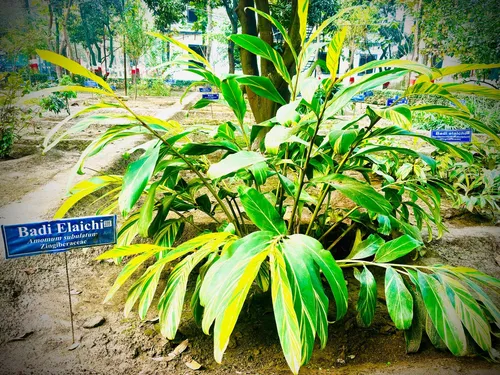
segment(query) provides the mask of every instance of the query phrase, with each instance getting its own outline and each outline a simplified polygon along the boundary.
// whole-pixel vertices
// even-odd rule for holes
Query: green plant
[[[19,74],[14,74],[0,73],[0,159],[9,156],[15,139],[20,137],[20,133],[25,127],[29,126],[34,115],[33,111],[28,108],[22,108],[16,103],[19,96],[24,95],[27,91],[26,83]]]
[[[168,96],[171,94],[171,90],[169,86],[161,79],[141,79],[138,85],[138,96]]]
[[[469,163],[462,162],[450,155],[438,153],[436,156],[438,172],[441,179],[453,186],[452,190],[447,190],[456,208],[465,208],[471,212],[486,213],[493,216],[497,215],[500,210],[499,204],[500,196],[500,171],[498,167],[500,164],[500,155],[498,145],[491,141],[482,141],[475,138],[471,144],[466,144],[462,146],[474,155],[473,161]]]
[[[51,93],[49,96],[41,98],[39,103],[41,108],[52,112],[58,114],[64,109],[67,111],[68,115],[70,115],[69,103],[69,99],[78,97],[77,96],[76,92],[72,90],[65,90]],[[60,79],[59,84],[63,86],[70,86],[74,85],[74,83],[70,76],[66,75]]]
[[[129,259],[106,297],[108,301],[136,270],[143,273],[130,286],[125,305],[126,315],[137,305],[140,318],[144,320],[168,265],[175,262],[157,304],[162,334],[173,340],[178,329],[190,274],[197,273],[191,304],[193,315],[206,334],[213,332],[215,359],[220,362],[247,296],[254,283],[263,291],[270,289],[277,329],[285,358],[294,374],[310,359],[317,335],[323,348],[327,343],[329,301],[324,285],[332,292],[335,305],[335,320],[341,320],[348,308],[348,294],[344,273],[353,271],[360,284],[357,306],[359,325],[371,325],[376,299],[376,282],[370,268],[384,268],[387,309],[397,328],[405,330],[408,351],[418,350],[424,328],[434,344],[447,347],[454,355],[464,355],[473,349],[492,353],[490,322],[500,325],[500,311],[486,290],[500,288],[500,281],[473,269],[441,265],[427,266],[400,262],[412,251],[417,258],[424,243],[419,230],[426,224],[442,230],[439,189],[444,185],[435,172],[437,163],[433,157],[387,141],[402,137],[418,139],[470,163],[474,157],[466,150],[410,131],[412,115],[419,112],[439,113],[463,120],[498,143],[498,136],[468,112],[452,92],[467,92],[498,97],[498,90],[481,90],[471,85],[430,82],[452,73],[475,68],[469,64],[440,70],[404,60],[375,61],[351,70],[337,80],[310,78],[311,70],[290,77],[281,57],[266,43],[250,35],[234,35],[230,38],[238,45],[272,62],[289,86],[291,97],[287,103],[267,77],[230,75],[222,79],[214,75],[210,63],[183,44],[168,37],[160,37],[179,46],[205,67],[185,62],[202,81],[221,93],[237,120],[219,125],[214,141],[193,143],[188,139],[193,130],[184,130],[178,123],[136,114],[100,78],[49,51],[38,51],[42,58],[95,80],[102,88],[91,91],[114,99],[117,104],[104,102],[83,111],[119,106],[125,114],[112,116],[130,120],[129,124],[112,126],[86,149],[75,168],[80,174],[85,160],[122,137],[150,134],[155,138],[141,146],[143,156],[130,164],[123,176],[102,176],[78,183],[55,216],[62,218],[77,201],[106,187],[99,214],[119,211],[125,219],[119,233],[116,247],[97,258]],[[438,93],[454,105],[395,105],[384,108],[368,108],[364,114],[347,120],[339,115],[353,96],[411,72],[420,73],[419,81],[405,92],[404,97]],[[241,86],[281,105],[274,119],[250,126],[245,120],[247,108]],[[305,38],[306,2],[300,1],[303,50],[293,52],[298,72],[316,48]],[[345,28],[334,35],[328,47],[327,66],[334,78],[346,33]],[[85,119],[58,134],[54,132],[45,140],[46,152],[61,139],[107,116],[100,114]],[[365,77],[355,84],[335,89],[336,83],[359,72],[379,68],[391,68]],[[194,212],[206,215],[217,225],[217,231],[207,232],[193,221]],[[190,225],[201,234],[174,247],[185,225]],[[287,39],[283,26],[267,14],[252,9],[272,21]],[[133,243],[137,237],[149,238],[152,243]],[[199,109],[209,103],[202,99],[193,106]],[[390,126],[379,126],[382,119],[395,123]],[[345,236],[352,231],[355,235],[352,241]],[[410,164],[406,158],[422,159]],[[331,20],[317,29],[319,34]],[[152,259],[145,270],[141,267]]]

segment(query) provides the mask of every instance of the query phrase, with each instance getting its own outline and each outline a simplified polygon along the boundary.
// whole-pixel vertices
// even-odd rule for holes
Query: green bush
[[[278,335],[286,361],[294,373],[310,360],[317,336],[322,348],[327,344],[330,302],[335,305],[334,321],[339,321],[348,311],[347,273],[358,280],[359,291],[355,297],[358,325],[365,327],[372,325],[377,301],[377,282],[371,270],[382,269],[386,307],[395,327],[405,331],[408,352],[417,351],[425,331],[435,345],[448,348],[454,355],[466,355],[474,351],[494,357],[492,324],[500,325],[500,311],[494,303],[489,290],[500,288],[500,280],[470,268],[443,265],[423,266],[410,261],[423,255],[422,228],[436,229],[440,237],[445,230],[440,211],[441,189],[455,189],[440,178],[435,158],[409,147],[407,139],[420,140],[469,164],[475,160],[470,151],[411,131],[411,118],[416,112],[437,113],[462,120],[500,144],[500,137],[458,103],[453,91],[499,97],[498,92],[485,92],[472,87],[447,86],[446,98],[458,106],[394,104],[390,107],[367,106],[365,113],[347,119],[340,113],[355,95],[418,71],[426,84],[410,86],[401,96],[430,95],[442,87],[432,81],[447,75],[447,71],[403,61],[375,61],[345,73],[346,78],[369,69],[392,68],[364,76],[363,80],[348,86],[337,86],[335,75],[346,32],[344,28],[333,37],[326,60],[333,77],[319,80],[304,73],[293,80],[280,55],[260,39],[247,35],[234,35],[230,38],[239,46],[270,60],[290,88],[291,99],[285,100],[268,77],[234,75],[221,79],[215,75],[209,63],[195,53],[190,57],[206,66],[189,68],[206,84],[210,83],[234,113],[234,120],[219,124],[214,138],[203,142],[190,142],[193,130],[184,130],[178,123],[136,114],[122,101],[117,101],[128,124],[112,126],[85,150],[76,168],[80,172],[88,156],[95,155],[116,139],[145,134],[154,137],[137,148],[142,156],[130,163],[124,175],[103,175],[78,183],[55,215],[62,218],[76,202],[102,189],[108,189],[98,213],[120,212],[124,219],[115,247],[97,258],[127,261],[105,299],[109,300],[137,270],[140,274],[129,286],[124,309],[126,315],[137,306],[140,319],[145,319],[159,287],[163,288],[157,304],[161,334],[174,340],[181,321],[189,278],[195,276],[190,306],[195,320],[207,334],[213,334],[215,360],[220,363],[250,290],[254,287],[270,293]],[[245,117],[248,107],[242,89],[249,86],[258,95],[281,105],[274,118],[259,124],[249,124]],[[62,134],[46,140],[51,147],[86,124],[106,117],[101,113],[84,120]],[[203,214],[213,220],[213,231],[198,227],[193,215]],[[68,69],[66,59],[41,52],[41,57]],[[192,226],[198,235],[178,244],[186,224]],[[312,42],[306,41],[294,62],[299,65]],[[95,79],[111,99],[116,97],[106,84]],[[454,68],[454,73],[476,68],[473,64]],[[202,98],[192,108],[202,108],[210,103]],[[381,119],[391,121],[394,125],[380,126]],[[300,18],[305,31],[306,13]],[[166,285],[159,282],[167,271]],[[188,51],[188,47],[174,41]]]
[[[21,131],[31,123],[35,113],[30,109],[23,109],[16,105],[16,100],[27,92],[27,84],[19,74],[14,74],[0,73],[0,158],[5,158],[10,154],[14,141],[20,137]]]

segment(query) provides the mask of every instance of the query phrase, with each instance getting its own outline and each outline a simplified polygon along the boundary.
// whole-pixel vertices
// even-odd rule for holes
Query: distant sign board
[[[212,92],[212,88],[210,87],[200,87],[199,90],[199,92],[206,93]]]
[[[388,98],[386,102],[386,106],[392,106],[398,99],[399,98]],[[408,99],[406,98],[404,98],[400,100],[398,102],[398,104],[408,104]]]
[[[6,259],[49,253],[63,252],[75,248],[96,246],[116,243],[116,215],[101,216],[74,218],[32,223],[2,226],[2,231],[5,247]]]
[[[438,140],[442,141],[451,142],[464,143],[468,143],[472,141],[472,129],[460,129],[456,130],[431,130],[431,137]]]
[[[203,99],[212,100],[219,100],[219,94],[203,94],[202,97]]]

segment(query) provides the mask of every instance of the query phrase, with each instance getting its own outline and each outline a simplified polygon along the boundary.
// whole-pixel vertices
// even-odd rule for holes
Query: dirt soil
[[[94,261],[95,257],[107,248],[75,249],[67,253],[74,315],[76,348],[72,344],[64,254],[52,254],[9,260],[0,257],[0,374],[158,374],[181,375],[194,373],[227,375],[240,374],[291,374],[282,354],[276,330],[269,293],[251,295],[237,324],[222,364],[217,364],[213,358],[212,338],[203,334],[192,318],[189,308],[189,294],[178,336],[172,342],[160,336],[155,311],[153,307],[146,320],[141,322],[135,312],[124,318],[123,311],[127,288],[123,288],[108,304],[101,303],[121,268],[113,263]],[[456,358],[449,353],[437,350],[425,339],[418,354],[406,355],[403,333],[395,329],[384,306],[383,291],[379,286],[377,311],[374,323],[370,328],[358,328],[355,317],[356,285],[350,271],[346,271],[350,288],[349,311],[344,319],[329,326],[329,342],[322,351],[318,344],[311,361],[301,369],[300,374],[499,374],[500,366],[478,357]],[[424,262],[471,266],[500,278],[500,228],[470,215],[447,219],[450,230],[443,238],[430,244]],[[78,152],[59,149],[42,157],[36,153],[0,163],[1,181],[0,211],[14,201],[22,202],[37,185],[49,184],[52,177],[64,172],[76,159]],[[166,101],[147,97],[143,108],[140,100],[133,105],[151,115],[154,106]],[[177,345],[187,339],[189,343],[187,349],[171,361],[164,359]],[[56,201],[39,219],[49,219],[60,202]],[[203,366],[195,372],[185,364],[193,359]],[[91,320],[101,323],[93,328],[84,328]],[[211,113],[209,108],[205,114],[206,124],[210,125]],[[214,107],[218,119],[226,114]],[[183,112],[176,117],[182,121],[187,115]],[[100,131],[97,126],[89,132]]]

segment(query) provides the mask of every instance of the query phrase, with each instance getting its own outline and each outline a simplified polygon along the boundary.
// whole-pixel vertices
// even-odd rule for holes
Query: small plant
[[[475,139],[473,143],[462,146],[474,155],[474,160],[469,163],[462,162],[450,155],[446,154],[441,154],[436,157],[438,172],[441,178],[449,184],[453,186],[453,190],[448,190],[456,208],[464,208],[471,212],[483,214],[488,214],[493,217],[497,216],[500,211],[499,203],[500,201],[500,170],[498,167],[500,164],[500,155],[498,146],[491,140],[484,142]]]
[[[61,91],[59,92],[55,92],[51,94],[47,97],[42,98],[39,103],[41,107],[45,110],[58,114],[65,109],[70,116],[69,99],[78,97],[75,91]],[[65,75],[60,80],[59,84],[65,86],[70,86],[75,85],[70,76]]]
[[[109,300],[135,272],[141,273],[129,289],[124,310],[127,315],[137,304],[139,317],[144,320],[154,300],[160,279],[168,279],[157,303],[162,335],[173,340],[179,327],[190,274],[195,274],[196,282],[190,303],[194,318],[206,334],[213,333],[215,359],[220,363],[247,296],[254,284],[263,291],[270,290],[278,334],[286,361],[295,374],[311,357],[317,336],[322,347],[326,346],[329,320],[340,321],[348,310],[348,293],[344,273],[352,272],[360,284],[356,307],[360,326],[369,326],[373,321],[378,288],[371,270],[378,267],[385,271],[384,288],[388,312],[397,328],[405,331],[408,352],[418,350],[424,330],[436,346],[446,346],[454,355],[465,355],[474,349],[493,356],[491,323],[500,325],[500,311],[487,291],[500,289],[500,281],[474,269],[442,265],[422,266],[407,260],[411,252],[417,259],[424,244],[420,231],[424,225],[441,231],[440,190],[447,185],[438,177],[435,158],[393,142],[400,137],[418,139],[471,164],[473,154],[456,146],[411,131],[412,115],[419,112],[438,113],[460,119],[500,144],[498,136],[478,120],[474,119],[452,92],[486,93],[470,85],[431,82],[450,74],[476,68],[469,64],[441,70],[405,60],[371,61],[336,78],[316,79],[307,71],[292,77],[279,54],[262,40],[249,35],[230,36],[237,45],[273,63],[290,89],[290,100],[285,100],[267,77],[231,75],[219,79],[208,61],[180,42],[157,34],[162,39],[177,45],[205,67],[191,65],[190,71],[200,76],[199,84],[209,84],[222,95],[237,120],[218,125],[215,140],[194,143],[188,138],[194,130],[185,130],[176,122],[135,114],[111,89],[105,81],[63,57],[47,51],[38,51],[41,58],[95,80],[102,88],[91,91],[115,99],[83,110],[122,107],[124,115],[111,114],[129,120],[129,124],[112,126],[84,151],[75,169],[80,173],[87,158],[100,152],[107,144],[124,137],[148,134],[155,138],[142,145],[143,156],[130,163],[124,175],[100,176],[78,183],[55,216],[62,217],[81,199],[106,187],[99,213],[120,212],[124,219],[115,248],[102,254],[98,259],[128,260],[105,299]],[[415,85],[409,87],[402,97],[438,93],[456,106],[395,103],[389,107],[367,107],[366,112],[349,120],[340,115],[353,96],[411,73],[421,74]],[[281,105],[274,118],[252,126],[245,121],[247,106],[241,87]],[[291,52],[298,71],[318,47],[311,43],[328,24],[324,24],[306,41],[307,10],[300,15],[304,33],[300,35],[302,50]],[[343,29],[334,35],[328,47],[327,66],[334,78],[347,29]],[[83,120],[59,134],[54,133],[45,140],[46,152],[66,136],[106,116],[99,114]],[[206,215],[217,225],[217,231],[206,232],[193,221],[194,211]],[[348,86],[337,85],[349,76],[376,68],[388,68]],[[191,225],[200,235],[176,245],[185,225]],[[269,15],[250,8],[276,25],[290,47],[289,37],[282,25]],[[329,302],[336,304],[334,317],[329,316]],[[150,243],[134,243],[137,237],[149,239]],[[208,104],[202,99],[193,107],[200,108]],[[498,90],[486,92],[498,98]],[[165,271],[173,263],[172,271]]]
[[[16,102],[19,96],[24,95],[27,91],[26,85],[21,76],[17,74],[10,74],[0,73],[0,159],[9,156],[15,139],[19,137],[22,130],[30,124],[34,115],[32,109],[23,109],[18,106]]]

